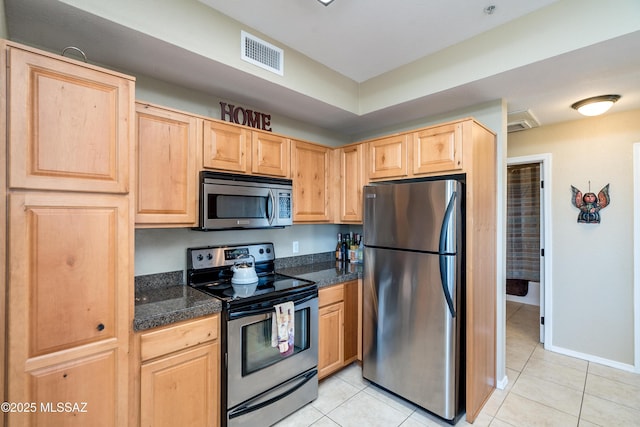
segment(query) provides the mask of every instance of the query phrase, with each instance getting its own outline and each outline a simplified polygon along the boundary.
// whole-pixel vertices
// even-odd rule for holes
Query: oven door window
[[[273,345],[277,340],[277,335],[272,343],[273,316],[261,321],[243,326],[242,331],[242,377],[277,363],[305,350],[309,348],[311,339],[310,334],[310,308],[306,308],[295,311],[294,351],[287,356],[282,355],[279,351],[278,347]]]

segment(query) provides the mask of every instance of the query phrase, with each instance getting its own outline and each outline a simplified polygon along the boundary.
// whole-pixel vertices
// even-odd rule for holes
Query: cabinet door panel
[[[364,184],[363,173],[363,145],[359,144],[341,149],[340,156],[340,220],[346,222],[362,222],[362,188]]]
[[[208,427],[218,425],[218,407],[219,395],[218,386],[219,344],[213,343],[189,350],[182,351],[155,361],[143,364],[141,370],[141,427],[168,427],[181,426]]]
[[[310,222],[316,221],[325,222],[330,220],[329,205],[329,190],[330,152],[329,148],[297,141],[294,141],[292,147],[293,181],[294,212],[293,221]]]
[[[114,379],[117,368],[115,352],[106,353],[84,358],[73,362],[54,366],[30,373],[33,390],[32,401],[38,402],[39,410],[34,416],[34,421],[33,425],[69,427],[100,426],[109,427],[117,425],[118,411],[124,410],[117,405],[117,395]],[[61,409],[58,402],[62,402],[63,405]],[[71,405],[65,406],[67,402]]]
[[[400,135],[385,138],[369,142],[368,144],[369,160],[369,179],[396,178],[406,177],[408,173],[407,162],[407,135]]]
[[[234,172],[247,173],[250,169],[247,158],[250,154],[248,151],[249,143],[247,139],[251,134],[244,129],[238,126],[230,125],[212,121],[204,121],[203,136],[203,164],[204,168],[208,168]]]
[[[9,186],[16,188],[24,188],[125,193],[129,190],[129,164],[132,133],[130,122],[133,112],[133,82],[115,75],[15,48],[9,48],[9,149],[11,158],[9,178]]]
[[[339,302],[319,309],[319,340],[318,363],[319,378],[322,378],[342,368],[344,364],[344,302]]]
[[[252,131],[252,148],[253,152],[252,163],[252,173],[259,174],[277,176],[286,178],[290,177],[290,140],[286,138],[268,133]]]
[[[418,174],[447,171],[459,169],[462,169],[462,124],[452,124],[427,129],[413,133],[413,173]]]
[[[358,281],[354,280],[344,284],[344,291],[345,295],[344,300],[344,363],[348,364],[357,359],[359,351],[359,343],[358,334],[360,330],[359,325],[359,307],[358,298],[359,294]]]
[[[10,258],[10,341],[26,339],[28,347],[22,355],[20,347],[12,348],[18,358],[30,358],[116,337],[126,339],[130,302],[128,289],[129,277],[129,204],[126,198],[116,196],[51,193],[45,194],[28,193],[10,195],[10,210],[12,221],[10,236],[13,248]]]
[[[199,120],[195,117],[146,105],[137,104],[136,108],[137,136],[137,185],[136,224],[179,224],[194,225],[196,221],[196,187],[197,177],[196,154]]]

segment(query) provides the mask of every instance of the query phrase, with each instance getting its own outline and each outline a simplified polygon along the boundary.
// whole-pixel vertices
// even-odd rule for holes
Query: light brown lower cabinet
[[[341,369],[357,359],[359,354],[359,341],[358,337],[360,318],[358,306],[358,299],[359,291],[358,280],[347,282],[319,289],[319,347],[318,362],[319,380]]]
[[[319,380],[334,372],[340,369],[344,366],[344,301],[339,301],[323,307],[319,308],[319,345],[318,362]]]
[[[214,315],[136,334],[140,361],[139,370],[139,422],[142,427],[186,426],[195,427],[214,427],[219,425],[220,415],[219,403],[220,399],[220,368],[219,315]]]

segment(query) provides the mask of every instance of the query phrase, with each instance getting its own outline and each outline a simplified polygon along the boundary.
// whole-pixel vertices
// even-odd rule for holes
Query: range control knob
[[[197,260],[200,261],[202,261],[204,258],[202,254],[198,254],[197,256]]]
[[[259,249],[259,254],[264,254],[264,249],[262,248]]]
[[[266,251],[268,254],[271,253],[271,249],[269,248],[267,248]]]
[[[213,258],[213,255],[210,253],[207,254],[207,259],[210,260],[214,259]]]

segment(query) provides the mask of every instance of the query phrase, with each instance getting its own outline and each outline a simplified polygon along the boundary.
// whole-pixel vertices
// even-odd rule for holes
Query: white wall
[[[348,137],[319,127],[312,124],[296,121],[283,116],[273,115],[270,111],[213,96],[196,91],[187,89],[145,76],[137,75],[136,80],[136,100],[152,103],[215,119],[221,119],[220,102],[224,102],[248,109],[254,109],[266,114],[271,114],[271,127],[273,132],[296,138],[329,146],[341,146],[351,141]]]
[[[553,160],[551,199],[554,215],[551,220],[554,232],[552,248],[545,248],[546,255],[552,257],[553,266],[552,289],[553,309],[552,338],[551,348],[629,366],[634,364],[633,257],[633,143],[640,140],[640,110],[618,113],[610,113],[601,117],[590,118],[509,134],[508,156],[512,157],[544,153],[551,153]],[[601,211],[601,224],[577,224],[578,211],[571,203],[571,184],[587,192],[590,180],[592,192],[597,193],[605,184],[610,184],[611,205]]]

